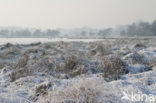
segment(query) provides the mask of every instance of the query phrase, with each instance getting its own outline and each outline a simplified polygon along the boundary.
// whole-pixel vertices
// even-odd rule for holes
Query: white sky
[[[139,20],[150,21],[156,19],[156,0],[0,0],[0,26],[15,26],[28,27],[33,28],[31,27],[40,28],[64,28],[87,27],[98,28],[113,27],[119,24],[128,24]]]

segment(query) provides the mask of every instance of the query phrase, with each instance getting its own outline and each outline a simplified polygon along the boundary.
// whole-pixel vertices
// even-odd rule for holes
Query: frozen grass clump
[[[58,57],[56,58],[52,56],[48,55],[50,56],[45,56],[39,59],[37,62],[38,66],[42,69],[40,71],[44,72],[42,71],[46,72],[51,75],[57,78],[66,78],[78,76],[82,74],[84,74],[88,71],[85,70],[85,66],[80,59],[80,58],[77,57],[73,55],[63,56]],[[61,77],[64,76],[66,77]]]
[[[128,54],[131,53],[131,49],[127,46],[123,47],[122,48],[115,51],[115,54],[121,57],[123,57]]]
[[[14,63],[16,64],[12,67],[12,71],[9,76],[10,76],[10,80],[13,82],[18,79],[22,77],[25,77],[29,75],[29,74],[28,70],[26,66],[27,66],[27,63],[29,59],[28,55],[24,54],[25,55],[20,56],[17,62],[18,63]]]
[[[152,61],[154,62],[151,63],[151,66],[156,66],[156,59]]]
[[[134,65],[130,65],[128,68],[129,72],[132,74],[140,73],[145,72],[153,69],[152,68],[151,66],[148,66],[140,64],[136,64]]]
[[[34,53],[38,53],[39,48],[30,48],[24,51],[26,52],[23,53],[27,54]]]
[[[13,44],[9,43],[5,44],[5,45],[1,47],[1,50],[7,49],[14,46]]]
[[[98,44],[97,44],[95,48],[91,50],[90,55],[93,56],[95,55],[102,56],[108,55],[113,53],[109,50],[107,46],[101,43],[100,43]]]
[[[9,75],[11,83],[12,82],[17,81],[15,80],[22,78],[20,77],[25,77],[31,74],[29,73],[27,68],[19,68],[21,69],[13,70]]]
[[[44,43],[43,46],[44,48],[48,49],[52,48],[52,43]]]
[[[69,76],[74,77],[78,75],[84,74],[88,71],[86,71],[84,66],[85,65],[81,64],[80,60],[81,61],[78,57],[71,55],[68,56],[68,58],[67,56],[63,62],[63,66],[62,64],[60,71],[69,75]],[[57,69],[59,69],[58,67]]]
[[[135,52],[131,53],[124,57],[125,60],[128,60],[128,63],[133,64],[142,64],[149,65],[149,62],[147,58],[145,58],[145,56],[141,54],[138,53],[138,52]]]
[[[49,56],[45,56],[41,58],[38,60],[38,65],[46,71],[51,72],[55,70],[55,68],[56,68],[54,59]]]
[[[136,43],[133,48],[136,49],[146,48],[146,45],[142,43]]]
[[[20,55],[20,51],[18,47],[16,46],[12,47],[6,49],[1,52],[0,57],[3,59],[7,59],[12,58],[18,55]]]
[[[1,70],[4,66],[5,68],[5,62],[0,62],[0,68]]]
[[[15,65],[15,69],[25,68],[24,67],[26,66],[29,59],[29,56],[26,54],[22,54],[18,59],[17,63]]]
[[[79,62],[77,57],[72,55],[71,55],[67,57],[64,62],[65,66],[64,64],[65,70],[66,72],[67,70],[67,72],[71,70],[74,70],[76,67],[78,63]]]
[[[95,80],[89,80],[85,79],[87,80],[82,80],[78,82],[73,84],[73,85],[63,88],[58,88],[58,89],[53,91],[49,93],[49,95],[39,99],[38,103],[102,103],[102,102],[99,98],[102,93],[102,87],[100,83],[101,82],[99,82]]]
[[[38,46],[42,44],[41,42],[35,42],[37,43],[32,43],[27,46]]]
[[[36,86],[34,90],[35,97],[34,95],[33,101],[37,101],[39,96],[43,96],[48,95],[48,90],[51,86],[51,82],[46,82],[48,83],[42,83]]]
[[[101,61],[101,66],[102,64],[101,70],[103,73],[103,77],[108,81],[116,80],[120,78],[120,75],[128,73],[128,70],[125,62],[123,61],[118,57],[117,57],[111,56],[113,57],[104,57]]]

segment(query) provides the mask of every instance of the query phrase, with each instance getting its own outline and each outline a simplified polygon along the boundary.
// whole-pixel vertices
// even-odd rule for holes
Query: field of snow
[[[12,39],[0,39],[0,45],[0,103],[137,103],[156,103],[156,38],[134,38],[102,39],[88,39],[84,40],[80,39],[39,39],[33,38],[29,39],[23,38],[16,38]]]
[[[78,41],[76,42],[80,41],[87,42],[97,41],[101,41],[104,39],[74,39],[60,38],[52,38],[54,39],[50,38],[0,38],[0,42],[1,46],[3,44],[9,43],[16,44],[27,44],[39,42],[45,43],[46,42],[54,42],[63,41],[67,42]]]

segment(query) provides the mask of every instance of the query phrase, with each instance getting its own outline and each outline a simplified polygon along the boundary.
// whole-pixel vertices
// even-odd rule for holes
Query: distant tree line
[[[125,27],[121,28],[120,33],[118,33],[122,36],[156,36],[156,21],[151,22],[153,23],[145,22],[134,23],[130,25],[126,25]]]
[[[68,30],[65,32],[61,32],[65,30],[61,30],[49,29],[42,31],[44,30],[38,29],[32,29],[34,30],[28,29],[17,29],[0,28],[0,37],[17,38],[17,37],[32,38],[57,38],[61,37],[72,38],[96,38],[94,37],[101,38],[109,37],[122,36],[126,37],[143,36],[156,36],[156,20],[150,23],[148,22],[141,22],[133,23],[129,25],[124,25],[114,28],[98,29],[80,28],[76,29]]]
[[[100,30],[98,33],[98,35],[101,35],[105,37],[112,36],[123,36],[127,37],[142,36],[156,36],[156,21],[151,22],[153,23],[146,22],[140,21],[142,22],[135,23],[128,25],[123,25],[116,28],[111,28]]]
[[[23,38],[21,37],[27,38],[28,37],[29,38],[31,37],[34,38],[32,37],[37,38],[54,38],[59,37],[60,33],[58,30],[52,30],[50,29],[43,31],[39,29],[32,30],[26,29],[15,30],[1,29],[0,32],[0,37],[5,37],[12,38],[17,37],[21,38],[19,37]]]

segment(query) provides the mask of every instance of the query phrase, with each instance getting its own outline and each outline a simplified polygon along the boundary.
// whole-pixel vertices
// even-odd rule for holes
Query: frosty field
[[[156,101],[156,38],[129,38],[107,39],[91,39],[81,40],[75,39],[71,40],[67,39],[39,39],[33,38],[29,39],[19,38],[18,39],[14,38],[15,39],[1,39],[0,44],[0,103],[137,103],[155,103]]]

